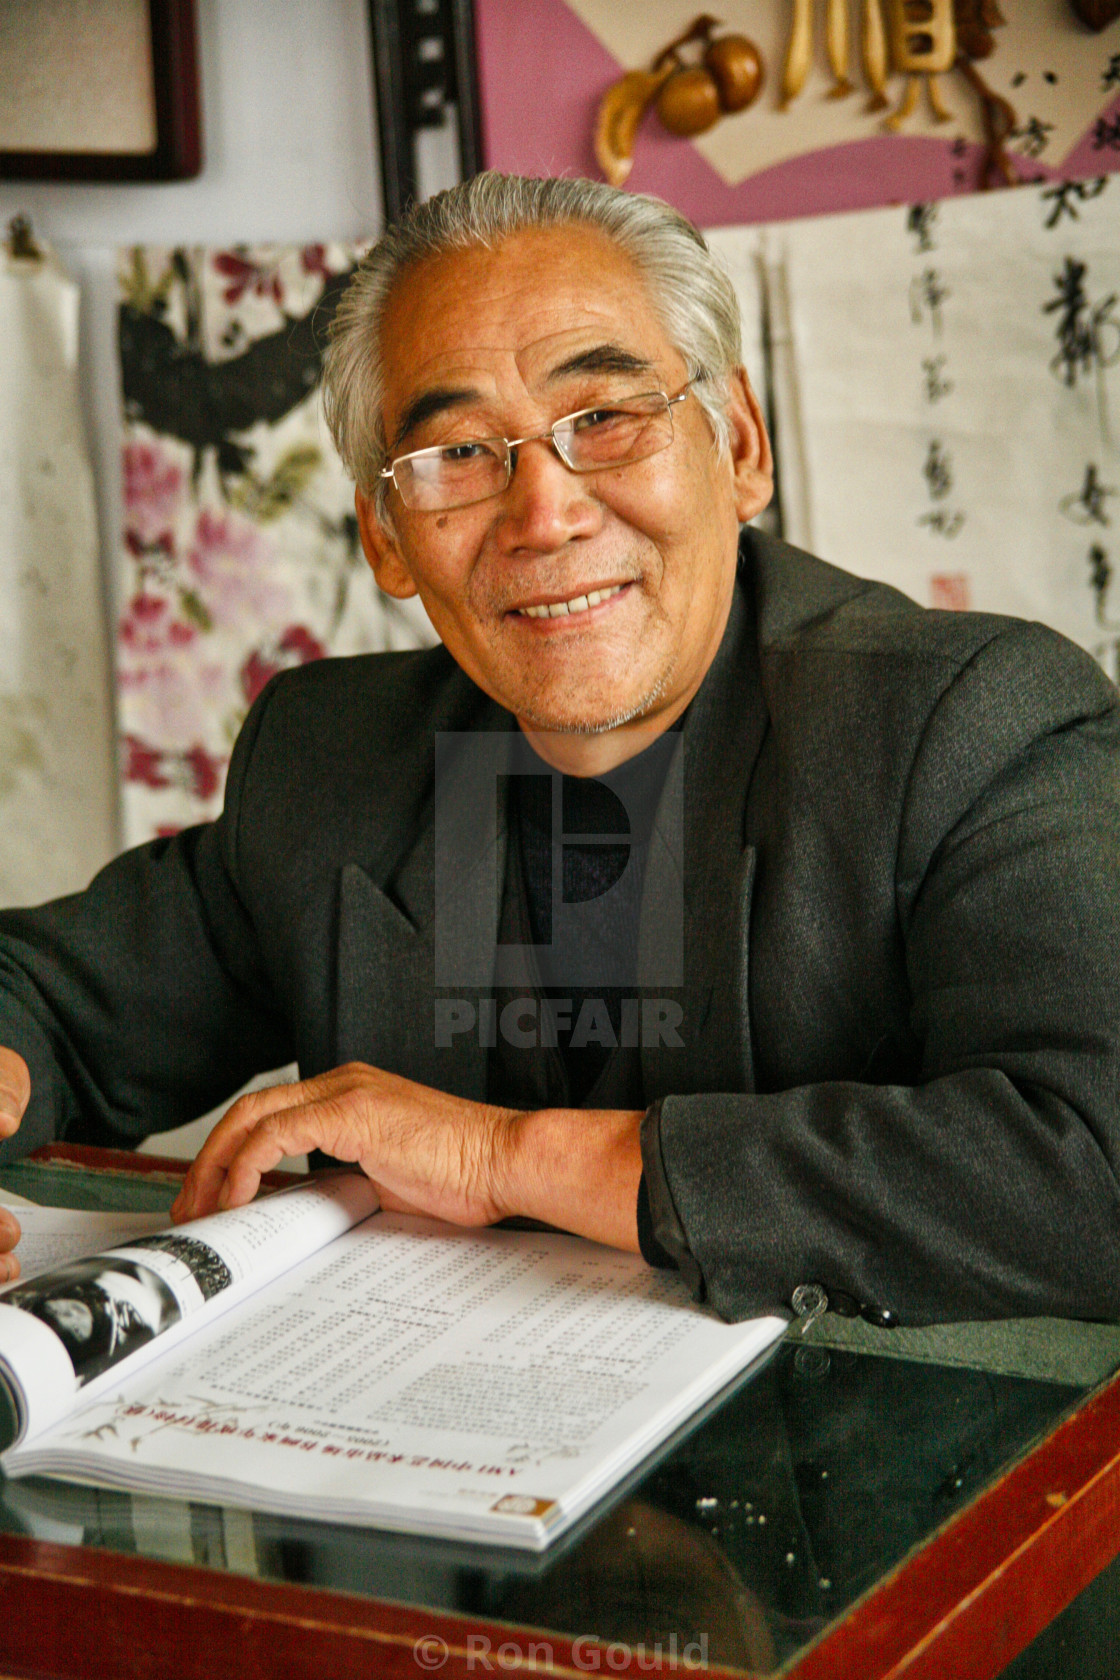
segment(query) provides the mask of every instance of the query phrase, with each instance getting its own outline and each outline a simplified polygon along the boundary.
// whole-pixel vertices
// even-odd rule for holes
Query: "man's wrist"
[[[639,1252],[636,1208],[642,1168],[639,1135],[643,1111],[563,1109],[551,1108],[515,1114],[509,1127],[501,1201],[506,1213],[531,1217],[619,1248]]]

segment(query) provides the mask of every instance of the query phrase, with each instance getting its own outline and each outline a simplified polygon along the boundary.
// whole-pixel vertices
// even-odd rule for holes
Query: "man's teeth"
[[[617,585],[601,590],[594,590],[585,595],[581,595],[564,602],[525,607],[519,610],[525,615],[535,618],[557,617],[580,613],[619,593],[625,585]]]

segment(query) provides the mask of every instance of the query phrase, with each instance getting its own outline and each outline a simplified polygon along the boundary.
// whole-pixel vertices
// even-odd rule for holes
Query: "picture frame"
[[[197,176],[203,166],[195,0],[140,0],[127,17],[128,31],[90,28],[89,39],[75,42],[58,5],[45,0],[40,6],[28,5],[5,43],[0,32],[8,97],[0,96],[0,179],[104,182],[180,180]],[[113,95],[98,107],[94,99],[67,100],[49,64],[55,54],[62,70],[80,76],[82,87],[97,89],[97,51],[108,52],[113,44],[122,50],[122,63],[141,65],[134,86],[127,86],[120,101],[113,62],[103,61],[102,86]],[[13,129],[30,135],[49,134],[51,145],[12,146]],[[98,7],[86,8],[86,17],[95,25]],[[150,79],[144,73],[143,57],[150,55]],[[120,144],[115,144],[114,124],[119,124]]]

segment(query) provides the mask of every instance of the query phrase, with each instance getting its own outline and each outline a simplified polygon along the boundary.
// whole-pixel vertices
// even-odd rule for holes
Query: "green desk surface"
[[[86,1167],[65,1161],[39,1162],[30,1159],[0,1167],[0,1187],[40,1204],[89,1211],[169,1211],[181,1181],[181,1175],[173,1171],[153,1171],[142,1174],[132,1171],[107,1168],[92,1172]]]

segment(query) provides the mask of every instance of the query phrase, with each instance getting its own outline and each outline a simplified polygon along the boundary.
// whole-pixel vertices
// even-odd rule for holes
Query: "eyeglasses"
[[[501,437],[476,439],[418,450],[395,458],[378,474],[381,479],[392,479],[407,509],[419,511],[449,511],[497,496],[507,488],[516,467],[518,448],[531,441],[549,441],[563,464],[574,473],[588,473],[637,463],[667,449],[674,439],[672,408],[688,395],[692,379],[674,395],[652,392],[585,409],[558,419],[547,431],[512,440]]]

